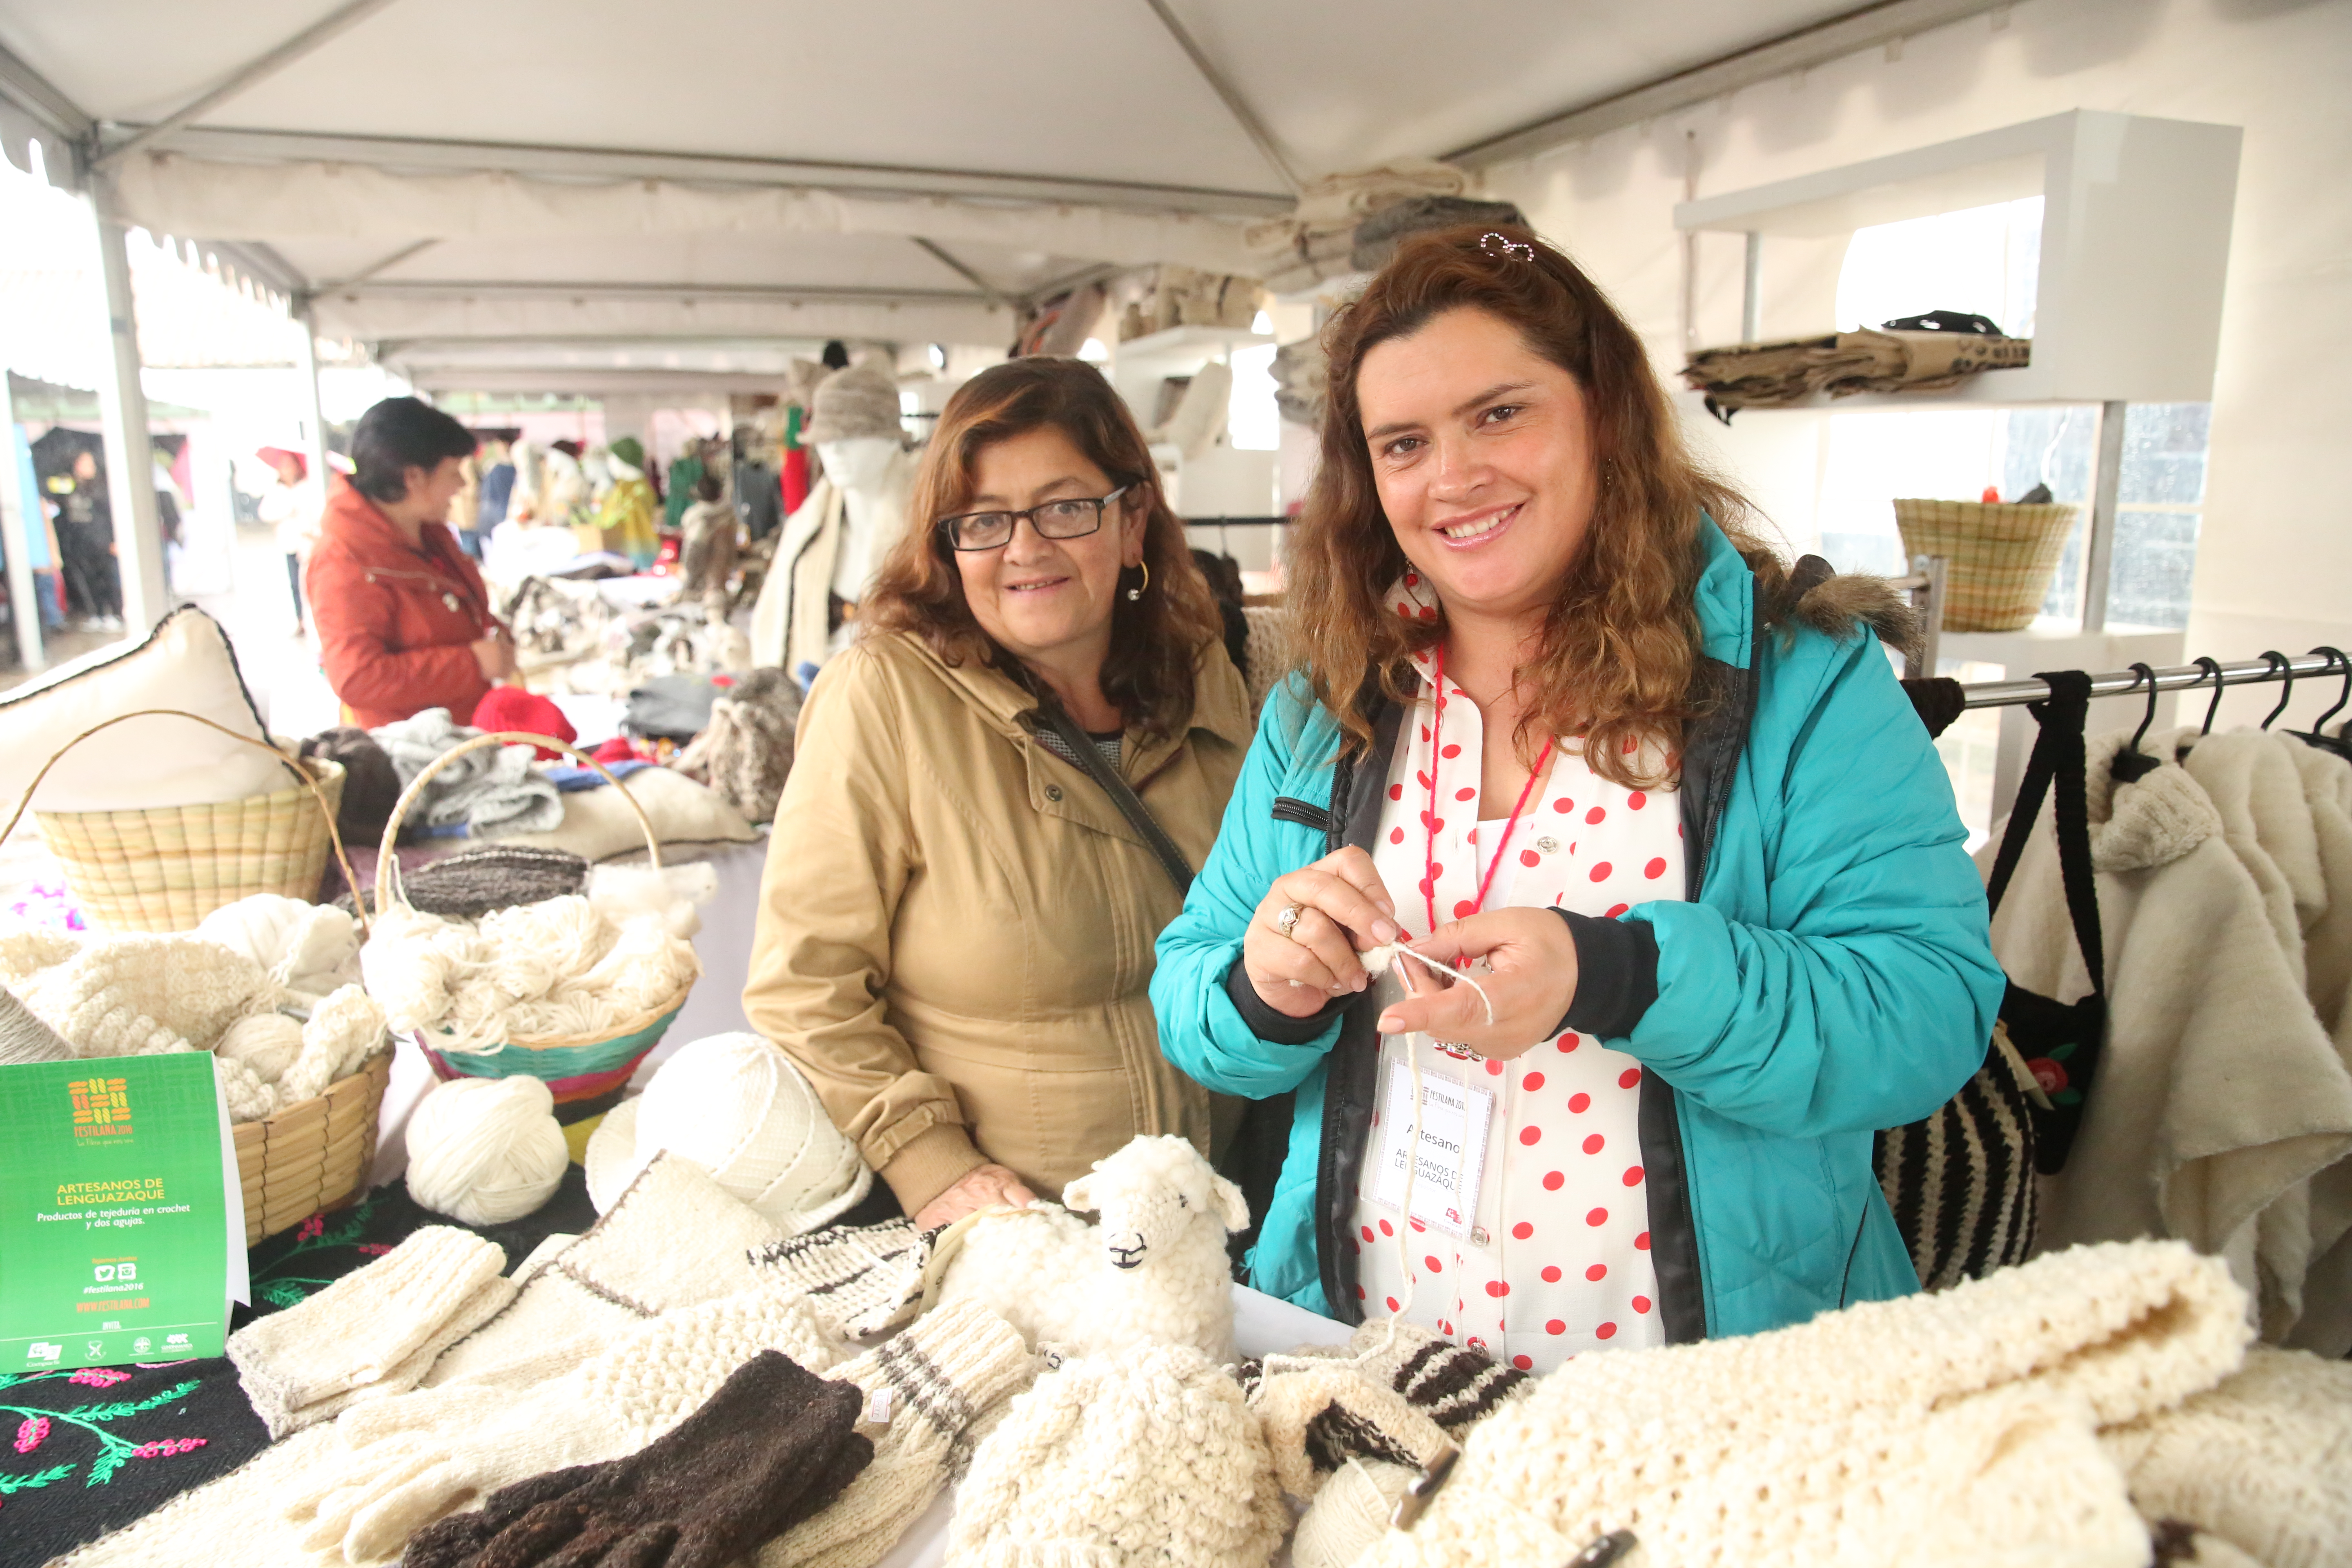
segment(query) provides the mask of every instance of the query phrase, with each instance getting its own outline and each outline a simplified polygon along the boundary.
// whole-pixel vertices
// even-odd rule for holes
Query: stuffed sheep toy
[[[1186,1139],[1171,1135],[1139,1137],[1064,1189],[1065,1209],[1045,1203],[976,1215],[960,1237],[942,1237],[941,1250],[952,1253],[937,1287],[940,1302],[972,1298],[1013,1323],[1034,1348],[1048,1344],[1068,1353],[1098,1357],[1155,1345],[1191,1345],[1219,1365],[1235,1361],[1226,1235],[1248,1226],[1247,1205],[1238,1187],[1218,1175]],[[1071,1211],[1097,1212],[1099,1223],[1088,1226]]]

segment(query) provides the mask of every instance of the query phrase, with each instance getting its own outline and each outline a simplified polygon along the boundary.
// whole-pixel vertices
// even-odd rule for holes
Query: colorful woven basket
[[[492,1051],[446,1050],[424,1031],[409,1034],[440,1079],[535,1077],[549,1084],[574,1163],[584,1162],[586,1142],[607,1110],[616,1105],[637,1066],[661,1039],[683,1005],[693,983],[689,980],[676,994],[648,1012],[602,1035],[509,1040]],[[599,773],[625,799],[646,838],[650,866],[660,868],[659,841],[649,819],[623,783],[586,752],[548,737],[514,731],[491,731],[459,743],[423,770],[403,793],[390,816],[377,865],[376,908],[381,911],[400,900],[394,841],[406,814],[433,776],[460,757],[491,745],[530,744],[565,752]]]
[[[300,759],[195,714],[152,708],[120,714],[81,732],[47,760],[0,837],[13,833],[44,777],[74,745],[119,722],[163,715],[197,722],[278,757],[291,775],[287,788],[228,802],[130,810],[74,813],[34,812],[51,855],[58,861],[69,891],[95,929],[110,933],[190,931],[215,910],[257,893],[274,893],[310,901],[317,898],[331,847],[340,860],[343,853],[333,826],[345,783],[341,764],[323,759]]]
[[[1959,632],[2015,631],[2028,626],[2039,613],[2065,544],[2074,529],[2077,508],[2070,504],[1989,503],[1923,499],[1895,499],[1893,503],[1906,557],[1923,554],[1943,556],[1948,562],[1947,595],[1941,628]]]

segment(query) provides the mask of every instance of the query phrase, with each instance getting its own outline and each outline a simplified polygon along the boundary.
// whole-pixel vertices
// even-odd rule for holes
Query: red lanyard
[[[1431,932],[1439,925],[1435,899],[1436,874],[1435,846],[1438,765],[1442,749],[1443,717],[1446,700],[1444,676],[1444,647],[1441,643],[1434,653],[1433,680],[1435,701],[1428,763],[1428,807],[1424,814],[1425,844],[1423,888]],[[1548,738],[1536,763],[1512,809],[1493,856],[1481,878],[1471,912],[1481,911],[1518,821],[1545,773],[1556,742]]]

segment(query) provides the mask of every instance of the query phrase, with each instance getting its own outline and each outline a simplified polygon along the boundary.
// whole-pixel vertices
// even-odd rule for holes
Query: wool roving
[[[385,1020],[383,1009],[358,984],[340,986],[314,1008],[302,1031],[302,1050],[278,1080],[280,1105],[288,1105],[323,1094],[331,1084],[355,1072],[384,1042]]]
[[[310,994],[323,995],[355,976],[360,937],[355,921],[341,910],[281,895],[256,894],[213,910],[196,926],[196,934],[249,957],[283,987]]]
[[[817,1230],[864,1198],[874,1179],[853,1143],[836,1130],[811,1084],[781,1051],[757,1034],[730,1033],[692,1041],[659,1068],[643,1096],[616,1107],[591,1137],[586,1162],[590,1196],[603,1211],[657,1154],[666,1151],[700,1166],[723,1188],[792,1236]]]
[[[219,1058],[243,1064],[263,1084],[276,1084],[301,1053],[303,1039],[302,1023],[283,1014],[274,1012],[256,1015],[231,1024],[214,1050]]]
[[[459,1079],[439,1084],[415,1107],[407,1127],[408,1192],[421,1206],[474,1226],[503,1224],[534,1212],[552,1196],[569,1163],[568,1150],[548,1085],[533,1077],[520,1076],[499,1079]]]

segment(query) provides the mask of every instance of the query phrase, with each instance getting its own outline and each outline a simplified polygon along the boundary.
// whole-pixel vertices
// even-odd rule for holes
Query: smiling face
[[[1042,538],[1030,520],[1020,521],[1009,543],[992,550],[953,552],[966,601],[976,622],[998,645],[1030,664],[1095,674],[1107,655],[1120,571],[1142,561],[1146,509],[1137,489],[1106,510],[1098,531],[1065,541]],[[1057,499],[1101,498],[1118,487],[1059,427],[1048,425],[1004,438],[980,450],[972,464],[972,492],[958,512],[1026,509]]]
[[[1585,396],[1571,375],[1533,351],[1515,328],[1490,313],[1466,306],[1436,316],[1415,332],[1382,342],[1364,353],[1356,383],[1361,420],[1380,501],[1404,556],[1433,584],[1449,614],[1521,622],[1538,619],[1568,579],[1590,527],[1598,491]]]

